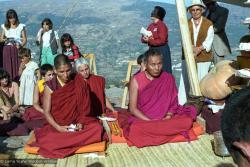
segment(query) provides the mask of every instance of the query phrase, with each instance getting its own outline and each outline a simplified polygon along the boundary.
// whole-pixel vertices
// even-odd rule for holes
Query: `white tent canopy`
[[[245,7],[250,7],[250,0],[218,0],[218,2],[221,2],[231,4],[240,6]]]
[[[250,0],[216,0],[216,1],[225,3],[230,4],[236,5],[244,7],[250,7]],[[148,0],[151,1],[165,3],[171,4],[175,4],[175,0]],[[193,0],[185,0],[186,7],[188,3],[191,3],[189,2]]]

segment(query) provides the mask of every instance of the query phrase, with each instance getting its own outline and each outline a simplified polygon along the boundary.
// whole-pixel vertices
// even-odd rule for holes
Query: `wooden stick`
[[[191,39],[188,24],[186,10],[184,0],[176,0],[176,5],[179,21],[180,28],[182,40],[182,44],[184,51],[185,60],[187,65],[187,70],[190,86],[190,90],[191,94],[197,96],[201,96],[201,92],[200,90],[197,72],[196,65],[194,58],[192,47]]]

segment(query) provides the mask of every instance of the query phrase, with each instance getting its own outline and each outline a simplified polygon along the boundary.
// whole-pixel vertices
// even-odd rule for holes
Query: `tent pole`
[[[176,0],[176,5],[178,16],[181,34],[182,42],[182,44],[184,52],[185,59],[187,66],[187,70],[190,86],[190,93],[193,95],[197,96],[201,96],[201,92],[200,90],[197,72],[196,65],[196,63],[194,59],[192,47],[191,39],[188,26],[187,15],[184,0]]]

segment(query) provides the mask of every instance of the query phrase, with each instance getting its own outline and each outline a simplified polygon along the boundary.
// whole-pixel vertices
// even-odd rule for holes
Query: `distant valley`
[[[169,44],[171,48],[172,60],[172,64],[177,67],[180,62],[181,53],[180,34],[178,20],[175,6],[173,5],[151,2],[144,0],[108,0],[104,1],[98,0],[86,0],[82,1],[78,0],[52,0],[54,1],[44,0],[37,1],[29,0],[11,0],[13,1],[0,2],[1,6],[0,13],[0,24],[4,23],[5,19],[5,13],[10,7],[17,11],[20,21],[27,25],[28,35],[28,43],[27,47],[31,48],[33,52],[38,53],[38,48],[35,44],[35,37],[43,18],[47,17],[51,18],[54,24],[54,29],[59,31],[59,36],[66,32],[70,33],[73,37],[75,42],[80,48],[83,53],[95,53],[97,60],[97,72],[108,80],[106,84],[120,86],[120,81],[125,78],[127,67],[127,61],[136,59],[138,55],[142,53],[147,49],[147,45],[141,44],[139,31],[142,26],[146,27],[150,22],[150,13],[155,5],[161,5],[166,9],[167,13],[165,20],[169,28]],[[240,37],[244,34],[248,33],[247,27],[239,23],[246,17],[250,17],[250,9],[222,4],[230,10],[230,14],[227,26],[227,32],[233,52],[232,59],[238,54],[237,48]],[[173,72],[178,82],[180,70],[178,68]]]

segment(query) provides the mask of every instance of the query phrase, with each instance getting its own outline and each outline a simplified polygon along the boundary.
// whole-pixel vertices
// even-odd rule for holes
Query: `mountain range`
[[[26,25],[27,29],[28,42],[27,47],[31,48],[34,54],[34,58],[36,61],[39,49],[35,44],[35,39],[37,32],[41,26],[41,22],[45,17],[49,17],[53,21],[54,29],[58,31],[60,36],[66,32],[71,34],[75,42],[79,47],[82,53],[94,53],[96,56],[98,74],[105,77],[108,85],[121,85],[121,80],[125,78],[127,67],[127,61],[135,59],[149,47],[140,42],[140,36],[139,32],[141,27],[146,27],[151,21],[150,14],[155,5],[163,6],[166,10],[166,14],[165,21],[169,29],[169,43],[171,50],[173,70],[177,82],[179,77],[180,71],[179,65],[181,58],[181,43],[179,26],[176,7],[173,5],[142,0],[90,0],[86,0],[82,1],[78,0],[39,0],[41,1],[26,0],[0,1],[0,23],[5,23],[5,14],[8,9],[12,8],[17,11],[20,21]],[[250,12],[249,8],[244,8],[225,4],[221,4],[229,9],[230,13],[226,29],[233,52],[227,59],[235,59],[235,56],[239,54],[237,50],[240,37],[249,32],[247,27],[241,24],[241,21],[250,16]]]

